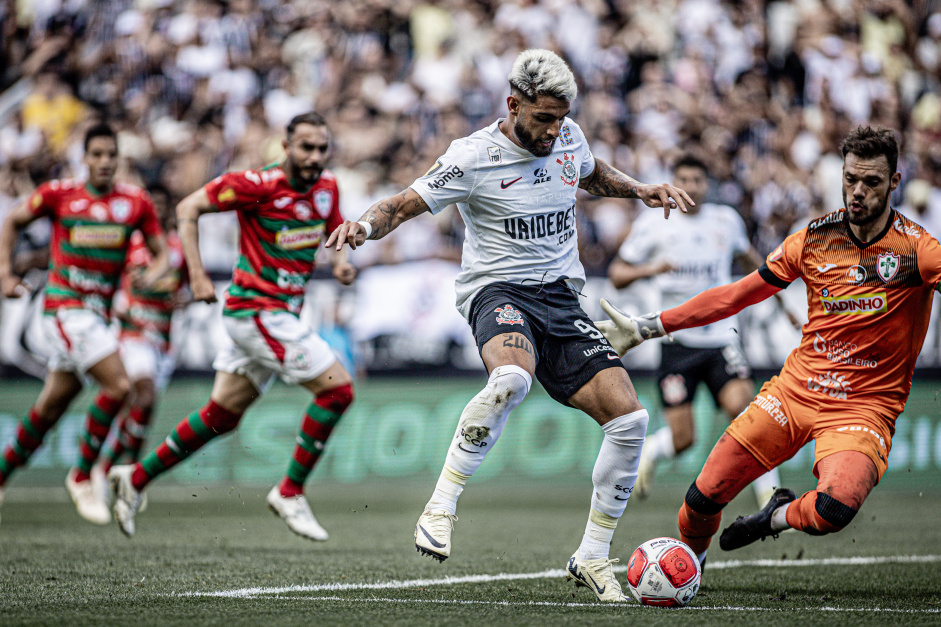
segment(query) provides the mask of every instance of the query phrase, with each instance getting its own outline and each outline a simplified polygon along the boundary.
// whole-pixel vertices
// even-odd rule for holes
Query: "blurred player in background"
[[[663,313],[634,318],[605,306],[613,321],[598,324],[620,352],[645,339],[716,322],[774,294],[800,277],[806,284],[809,309],[801,343],[788,358],[780,374],[765,383],[747,410],[734,420],[712,450],[702,470],[689,489],[678,517],[681,538],[704,560],[711,539],[720,526],[722,509],[751,481],[794,456],[807,442],[814,441],[814,470],[818,487],[799,496],[781,487],[757,514],[737,518],[720,536],[720,547],[730,551],[793,527],[814,536],[837,532],[848,526],[871,491],[885,473],[896,421],[909,396],[915,363],[926,334],[933,294],[941,281],[941,247],[933,236],[892,208],[888,199],[899,183],[897,142],[891,130],[866,126],[853,130],[841,144],[843,159],[842,188],[844,208],[820,218],[785,239],[759,270],[730,285],[713,288]]]
[[[170,269],[163,278],[148,289],[136,288],[133,278],[143,273],[154,261],[139,230],[132,234],[124,276],[115,306],[115,315],[120,324],[119,342],[120,354],[131,384],[130,396],[124,412],[115,422],[107,440],[99,461],[93,469],[93,474],[101,492],[107,494],[106,476],[111,467],[124,456],[136,462],[154,410],[157,395],[165,389],[172,375],[176,359],[171,342],[171,324],[174,311],[186,300],[186,268],[182,245],[176,230],[176,221],[166,190],[153,187],[150,192],[167,239]]]
[[[130,537],[135,531],[135,518],[146,485],[216,437],[235,429],[248,407],[267,389],[275,375],[306,388],[315,396],[304,416],[294,452],[285,476],[267,495],[267,504],[295,533],[312,540],[327,540],[328,535],[315,518],[304,495],[304,484],[324,448],[330,433],[353,400],[352,379],[325,341],[312,329],[299,320],[307,282],[314,269],[316,256],[326,232],[341,225],[338,191],[333,173],[325,169],[330,147],[330,133],[323,118],[314,112],[295,116],[287,127],[284,161],[261,169],[223,174],[184,199],[177,207],[180,237],[186,257],[193,300],[215,302],[215,286],[204,269],[199,252],[197,222],[200,215],[222,211],[237,211],[240,227],[240,254],[225,301],[222,318],[232,343],[221,351],[213,364],[216,374],[209,402],[178,423],[166,440],[136,464],[113,467],[108,475],[114,498],[113,510],[123,532]],[[357,274],[344,255],[333,255],[335,277],[344,285],[351,284]]]
[[[5,297],[16,298],[27,292],[19,277],[11,272],[11,252],[18,232],[40,217],[48,217],[53,223],[50,271],[45,290],[44,330],[53,350],[48,367],[49,372],[39,397],[20,424],[13,442],[5,448],[0,459],[0,502],[3,486],[18,466],[24,465],[82,389],[84,375],[92,376],[101,389],[90,408],[81,436],[79,462],[69,472],[65,483],[81,517],[100,525],[111,521],[107,506],[94,489],[89,475],[114,419],[127,398],[131,384],[118,353],[118,342],[108,325],[112,301],[125,263],[133,231],[139,230],[154,260],[152,265],[134,279],[138,289],[150,289],[165,273],[169,258],[166,242],[149,196],[138,187],[113,182],[118,160],[116,133],[106,124],[97,124],[87,131],[84,143],[88,180],[55,180],[41,185],[25,204],[14,210],[4,223],[0,236],[0,286]]]
[[[375,203],[358,222],[347,221],[329,237],[327,246],[359,245],[386,235],[403,222],[425,212],[437,213],[455,202],[467,226],[461,273],[456,284],[458,308],[470,323],[489,376],[488,385],[464,408],[435,490],[415,528],[415,546],[422,553],[443,562],[450,554],[457,501],[464,487],[498,439],[510,413],[528,394],[534,374],[556,401],[588,413],[605,431],[595,467],[589,520],[580,546],[568,562],[568,577],[589,588],[603,601],[625,600],[609,560],[610,543],[633,487],[648,419],[621,361],[579,305],[577,295],[586,278],[578,257],[575,209],[576,189],[607,197],[638,198],[669,215],[670,208],[690,201],[684,192],[669,185],[643,185],[594,157],[579,126],[567,117],[577,93],[574,75],[562,59],[548,50],[527,50],[518,56],[509,75],[508,115],[468,137],[456,140],[425,175],[399,194]]]
[[[615,288],[624,288],[641,279],[652,279],[660,294],[663,308],[674,307],[706,289],[731,282],[732,263],[737,261],[749,271],[759,268],[762,261],[749,242],[744,222],[736,210],[729,206],[704,202],[708,191],[708,171],[705,162],[686,154],[673,165],[674,185],[685,190],[696,204],[666,229],[660,227],[660,211],[649,208],[638,217],[607,272]],[[634,493],[641,497],[648,495],[658,462],[674,458],[694,444],[693,402],[699,383],[705,383],[717,404],[732,420],[747,407],[754,395],[755,385],[739,339],[737,321],[734,316],[720,323],[673,333],[674,343],[662,343],[658,382],[666,425],[645,439]],[[759,504],[765,503],[780,484],[777,470],[772,470],[756,479],[753,485]]]

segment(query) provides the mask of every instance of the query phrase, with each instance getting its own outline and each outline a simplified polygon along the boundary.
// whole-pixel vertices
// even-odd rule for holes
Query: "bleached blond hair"
[[[574,75],[564,60],[552,51],[543,49],[528,49],[519,54],[514,63],[508,78],[511,88],[519,92],[531,101],[535,100],[538,95],[546,95],[571,102],[577,97],[577,87]]]

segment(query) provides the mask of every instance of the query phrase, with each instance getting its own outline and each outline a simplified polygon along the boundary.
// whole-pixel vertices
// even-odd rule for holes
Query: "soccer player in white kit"
[[[704,202],[708,189],[707,165],[696,157],[685,155],[673,164],[674,184],[683,188],[697,205],[665,229],[658,228],[659,212],[649,208],[638,217],[607,272],[615,288],[625,288],[638,280],[650,279],[661,295],[661,309],[671,308],[712,287],[730,283],[733,260],[738,260],[748,272],[761,266],[761,259],[751,246],[742,217],[730,206]],[[700,382],[705,383],[717,404],[733,419],[746,409],[754,396],[755,385],[739,339],[737,318],[732,316],[718,323],[675,332],[672,343],[661,343],[661,361],[657,377],[666,425],[645,439],[634,491],[642,498],[649,492],[656,466],[660,461],[673,458],[694,444],[693,400]],[[752,483],[759,505],[767,502],[780,482],[775,468]]]
[[[407,189],[370,207],[359,222],[345,221],[328,239],[326,246],[361,245],[368,239],[379,239],[405,221],[427,211],[435,214],[455,202],[467,226],[461,273],[456,283],[457,307],[472,326],[483,361],[490,375],[486,387],[469,402],[462,414],[434,492],[415,528],[416,549],[442,562],[450,555],[457,500],[464,486],[496,442],[511,410],[523,400],[535,375],[555,400],[582,410],[600,424],[605,434],[592,477],[594,486],[588,523],[581,544],[567,564],[568,578],[591,589],[603,601],[625,601],[609,560],[610,541],[633,488],[648,417],[618,356],[579,305],[577,295],[586,278],[578,257],[575,200],[578,187],[598,196],[638,198],[653,207],[685,209],[690,197],[670,184],[645,186],[594,157],[580,128],[567,116],[577,92],[574,76],[563,60],[548,50],[526,50],[518,56],[511,71],[507,116],[465,138],[456,140],[430,170]]]

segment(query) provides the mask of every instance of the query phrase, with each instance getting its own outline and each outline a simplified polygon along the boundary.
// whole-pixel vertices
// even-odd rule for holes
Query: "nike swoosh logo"
[[[501,188],[505,190],[506,189],[510,186],[522,179],[522,177],[518,177],[518,178],[513,180],[508,183],[504,181],[501,180]]]
[[[611,355],[613,354],[607,354],[607,359],[612,360],[616,360],[620,358],[616,355],[617,354]]]
[[[616,495],[614,496],[615,500],[623,501],[627,501],[629,499],[627,498],[622,498]]]
[[[583,575],[579,570],[575,562],[574,558],[570,558],[568,568],[569,572],[572,576],[586,584],[590,583],[595,589],[599,595],[603,594],[607,587],[599,587],[592,577],[587,573]]]
[[[820,274],[824,273],[831,269],[836,267],[836,265],[837,264],[827,263],[821,266],[820,265],[816,266],[817,269]]]
[[[458,447],[461,450],[468,453],[475,454],[479,454],[480,451],[474,451],[463,448],[461,444],[459,444]]]
[[[437,542],[420,524],[418,527],[423,534],[434,547],[439,548],[443,548],[447,545]]]

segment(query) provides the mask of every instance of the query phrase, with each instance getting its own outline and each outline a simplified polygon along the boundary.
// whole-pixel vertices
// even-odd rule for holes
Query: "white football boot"
[[[422,554],[442,562],[449,557],[451,550],[451,535],[454,524],[458,519],[456,516],[444,510],[425,510],[417,522],[414,536],[416,549]]]
[[[630,601],[623,593],[620,585],[614,575],[612,565],[620,560],[604,558],[589,560],[580,559],[577,549],[568,562],[566,580],[575,582],[576,587],[586,587],[592,590],[600,601],[609,602]]]
[[[105,525],[109,523],[111,518],[107,505],[97,492],[91,479],[79,482],[74,479],[78,469],[72,468],[67,475],[65,483],[70,496],[74,503],[80,516],[92,523],[100,525]]]
[[[306,499],[303,494],[288,498],[281,496],[279,487],[276,485],[271,489],[266,498],[269,509],[284,520],[291,531],[301,536],[314,541],[326,541],[329,537],[327,531],[319,524],[314,516]]]
[[[107,475],[112,494],[112,509],[114,517],[124,534],[130,538],[135,534],[135,516],[140,510],[143,499],[143,494],[134,488],[131,479],[134,465],[119,465],[111,468]]]

